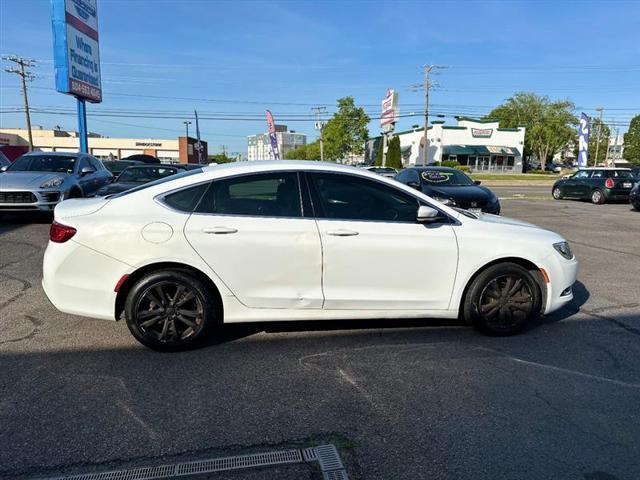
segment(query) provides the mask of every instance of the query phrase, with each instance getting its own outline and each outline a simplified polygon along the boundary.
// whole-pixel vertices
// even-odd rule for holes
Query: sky
[[[327,118],[335,109],[336,99],[350,95],[373,117],[379,116],[380,103],[388,87],[398,91],[401,117],[396,129],[403,130],[423,122],[424,91],[412,86],[423,83],[426,63],[448,66],[435,78],[437,85],[431,93],[432,113],[455,125],[454,115],[481,116],[518,91],[530,91],[557,99],[571,99],[579,112],[597,116],[596,108],[604,107],[603,118],[624,133],[631,118],[640,112],[640,1],[483,0],[415,1],[332,1],[98,0],[103,103],[87,105],[89,130],[111,137],[174,138],[185,133],[183,121],[193,121],[193,109],[199,110],[201,137],[209,142],[209,152],[228,151],[246,154],[246,135],[266,131],[265,110],[270,108],[277,122],[316,138],[311,107],[319,105],[327,106]],[[33,125],[76,130],[75,98],[55,91],[50,0],[0,0],[0,53],[35,59],[37,79],[28,86]],[[18,77],[2,71],[0,78],[0,128],[25,127],[23,112],[11,112],[23,104]],[[372,120],[369,127],[371,137],[380,134],[379,120]]]

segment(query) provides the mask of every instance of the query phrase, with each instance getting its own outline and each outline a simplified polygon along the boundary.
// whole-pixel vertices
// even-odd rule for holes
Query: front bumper
[[[573,285],[576,283],[579,266],[578,262],[575,257],[571,260],[567,260],[555,252],[545,258],[541,268],[543,268],[549,277],[549,282],[547,283],[546,302],[544,312],[546,314],[554,312],[573,300]]]
[[[64,200],[64,191],[54,189],[40,190],[34,190],[0,189],[0,211],[40,211],[51,212],[60,201]]]

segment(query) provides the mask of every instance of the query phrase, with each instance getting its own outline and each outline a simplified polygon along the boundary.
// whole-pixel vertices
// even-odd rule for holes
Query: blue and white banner
[[[578,129],[579,137],[578,160],[577,161],[578,167],[583,168],[587,167],[588,163],[589,149],[590,126],[589,117],[585,113],[582,113],[580,118],[579,125]]]
[[[268,128],[268,132],[272,149],[272,152],[275,160],[280,160],[280,156],[279,149],[277,141],[277,136],[275,128],[275,122],[272,113],[267,109],[266,114]]]
[[[85,99],[91,102],[98,103],[102,101],[97,10],[97,0],[51,0],[54,43],[54,62],[57,91]]]

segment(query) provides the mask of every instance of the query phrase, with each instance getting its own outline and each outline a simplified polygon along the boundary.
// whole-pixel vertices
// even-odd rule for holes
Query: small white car
[[[68,200],[57,206],[43,265],[43,287],[52,304],[65,313],[114,320],[124,316],[134,338],[153,349],[178,350],[195,345],[219,323],[295,320],[399,318],[462,318],[490,335],[514,335],[539,314],[553,312],[570,301],[579,265],[563,237],[529,224],[507,218],[452,209],[407,186],[361,169],[317,162],[261,161],[226,164],[189,171],[104,198]]]

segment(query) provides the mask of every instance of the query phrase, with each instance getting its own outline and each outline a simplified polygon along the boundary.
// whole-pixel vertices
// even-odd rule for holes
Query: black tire
[[[485,334],[495,336],[507,336],[516,334],[520,331],[531,321],[539,317],[542,299],[540,287],[535,279],[528,270],[515,263],[506,262],[490,266],[476,277],[468,289],[463,303],[463,316],[466,321]]]
[[[604,192],[600,189],[594,189],[591,194],[590,200],[591,199],[592,204],[604,204],[606,200],[606,198]]]
[[[144,276],[134,284],[128,293],[125,303],[125,315],[128,328],[136,339],[145,346],[160,351],[179,351],[195,347],[206,337],[209,331],[216,322],[216,297],[207,285],[197,276],[186,270],[161,270]]]
[[[555,200],[561,200],[564,198],[560,187],[554,187],[552,191],[552,195]]]

